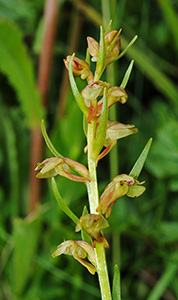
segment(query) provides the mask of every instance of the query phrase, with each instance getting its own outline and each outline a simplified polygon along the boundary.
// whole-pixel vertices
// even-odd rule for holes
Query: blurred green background
[[[65,156],[86,164],[86,158],[83,152],[85,145],[85,137],[82,130],[82,116],[70,92],[67,73],[64,67],[63,60],[67,55],[76,52],[77,57],[84,58],[87,44],[86,37],[91,36],[99,40],[99,25],[103,24],[106,29],[110,17],[113,21],[112,29],[122,28],[121,41],[123,49],[137,33],[139,37],[134,45],[121,60],[115,63],[114,68],[104,75],[103,79],[112,78],[113,85],[119,85],[131,60],[135,61],[131,77],[126,90],[129,96],[128,102],[124,106],[117,104],[116,117],[120,122],[134,124],[140,130],[137,134],[117,142],[118,146],[110,160],[107,156],[98,165],[98,175],[101,193],[118,168],[120,174],[129,172],[149,138],[153,136],[153,144],[144,169],[141,174],[140,181],[145,180],[146,191],[139,199],[122,198],[116,203],[109,221],[111,227],[105,232],[111,248],[107,252],[109,273],[112,281],[114,264],[119,264],[121,275],[122,299],[127,300],[152,300],[161,299],[174,300],[178,299],[178,113],[178,0],[113,0],[107,1],[81,0],[0,0],[0,167],[1,171],[0,196],[0,300],[55,300],[100,299],[97,276],[92,276],[72,257],[64,256],[54,259],[50,258],[57,245],[65,239],[81,239],[74,231],[74,225],[58,207],[51,190],[50,180],[36,180],[34,170],[36,163],[51,155],[44,144],[40,131],[41,118],[45,118],[48,133],[56,148]],[[80,183],[75,183],[59,177],[57,183],[61,194],[66,202],[79,218],[82,213],[83,205],[88,205],[85,186]],[[83,88],[84,82],[77,78],[79,87]]]

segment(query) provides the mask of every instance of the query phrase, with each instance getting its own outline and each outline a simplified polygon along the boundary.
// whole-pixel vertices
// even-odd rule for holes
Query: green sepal
[[[136,179],[138,178],[140,174],[144,164],[149,152],[152,142],[152,138],[150,138],[147,143],[140,155],[133,167],[129,174],[131,176],[135,178]]]
[[[73,220],[72,221],[76,224],[77,224],[79,220],[78,218],[70,209],[66,204],[63,199],[59,192],[56,182],[54,178],[51,179],[52,188],[54,195],[60,207],[69,218]]]
[[[99,42],[100,46],[98,55],[98,59],[97,61],[95,74],[94,79],[95,81],[100,79],[101,76],[103,72],[105,67],[106,55],[105,44],[103,28],[104,27],[100,26],[100,44]]]
[[[76,101],[80,109],[87,118],[88,114],[88,109],[86,105],[85,104],[84,99],[80,93],[77,86],[73,75],[72,68],[72,64],[75,54],[74,52],[73,55],[71,57],[69,64],[69,78],[72,91]]]
[[[97,129],[96,136],[93,148],[92,155],[93,158],[96,159],[102,149],[105,142],[106,136],[107,125],[108,117],[108,103],[107,94],[107,90],[108,89],[104,88],[103,99],[103,104],[100,118],[100,122]]]
[[[115,300],[121,300],[121,294],[120,279],[120,273],[119,269],[117,265],[115,265],[114,270],[113,286],[112,289],[112,299]]]
[[[63,157],[55,148],[52,143],[48,135],[45,127],[45,123],[43,119],[41,122],[41,128],[42,134],[46,143],[47,146],[54,156],[59,157]]]
[[[125,55],[125,54],[128,50],[134,43],[136,41],[138,37],[136,34],[134,37],[126,47],[115,60],[115,61],[119,59]]]
[[[134,60],[132,60],[131,63],[130,63],[128,68],[125,73],[124,77],[120,86],[120,87],[125,89],[126,86],[130,77],[134,62]]]
[[[91,244],[92,244],[92,240],[90,236],[85,230],[83,227],[81,230],[81,234],[82,240]],[[87,208],[85,205],[83,209],[82,216],[88,215],[87,214],[89,213]]]

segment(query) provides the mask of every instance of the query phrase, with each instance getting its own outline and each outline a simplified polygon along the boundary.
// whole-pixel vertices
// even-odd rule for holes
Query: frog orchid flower
[[[105,66],[109,65],[112,61],[116,60],[120,52],[120,36],[119,38],[120,31],[114,30],[112,30],[105,35],[104,39],[105,43],[106,59]],[[87,38],[88,46],[88,50],[90,54],[92,57],[91,61],[96,62],[98,59],[100,45],[94,38],[90,37]]]
[[[108,154],[115,145],[118,139],[120,139],[130,135],[138,132],[138,130],[134,125],[124,124],[120,123],[116,121],[109,121],[108,119],[107,126],[106,135],[106,139],[104,145],[106,148],[99,154],[96,164],[97,164],[99,160]]]
[[[72,69],[73,75],[77,76],[81,76],[81,79],[85,79],[88,78],[90,82],[93,78],[93,75],[91,71],[90,70],[89,66],[87,62],[79,58],[75,57],[74,58],[72,62]],[[69,63],[71,58],[70,54],[64,61],[65,66],[69,71]]]
[[[104,82],[100,80],[96,81],[95,81],[89,84],[82,90],[81,94],[84,99],[86,105],[89,109],[88,119],[87,120],[90,124],[92,119],[93,121],[96,117],[98,104],[97,103],[97,99],[98,97],[103,95],[104,89],[105,88],[107,88],[108,89],[110,85],[108,82]],[[101,109],[102,111],[102,106]],[[101,111],[100,112],[101,114]]]
[[[126,195],[130,197],[136,197],[140,196],[144,192],[146,188],[141,185],[144,183],[141,183],[133,177],[125,174],[121,174],[121,175],[116,176],[113,180],[105,189],[100,198],[100,203],[96,211],[106,215],[106,218],[110,217],[113,205],[117,200],[118,199],[123,196]]]
[[[96,242],[101,243],[103,243],[104,247],[109,248],[109,245],[105,237],[101,234],[102,229],[109,227],[109,225],[107,221],[102,215],[96,214],[88,214],[81,217],[78,222],[75,231],[77,232],[81,230],[82,230],[82,228],[91,236],[93,243],[94,248],[96,243]]]
[[[121,104],[125,104],[128,98],[128,96],[124,89],[120,87],[114,86],[112,87],[111,87],[107,90],[108,102],[108,108],[109,108],[117,102],[120,102]],[[98,101],[97,110],[97,115],[98,117],[101,113],[102,108],[103,104],[103,98],[102,98]]]
[[[83,165],[69,158],[61,157],[51,157],[53,158],[48,158],[46,159],[42,162],[38,164],[35,170],[40,170],[36,177],[39,178],[46,178],[53,177],[57,175],[59,175],[67,178],[74,181],[83,182],[90,181],[89,178],[89,173],[87,168]],[[75,172],[80,175],[80,176],[72,174],[71,171],[72,170]]]
[[[59,245],[52,255],[53,259],[54,258],[62,254],[70,255],[72,256],[85,267],[87,268],[89,272],[93,275],[97,272],[96,267],[96,262],[94,248],[88,243],[84,241],[80,241],[68,240],[69,241],[65,241]],[[87,258],[90,262],[90,263],[84,259],[86,259]]]

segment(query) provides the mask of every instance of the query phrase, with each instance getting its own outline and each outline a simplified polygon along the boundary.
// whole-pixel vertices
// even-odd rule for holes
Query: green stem
[[[95,121],[94,121],[89,124],[88,125],[88,132],[87,136],[88,144],[88,165],[90,177],[90,182],[87,182],[88,195],[89,197],[90,213],[97,214],[96,209],[98,207],[99,203],[98,183],[97,180],[96,165],[95,161],[91,158],[94,141],[96,124]],[[97,268],[98,275],[101,293],[101,299],[104,300],[112,300],[108,273],[105,254],[105,249],[102,243],[96,243],[95,251]]]

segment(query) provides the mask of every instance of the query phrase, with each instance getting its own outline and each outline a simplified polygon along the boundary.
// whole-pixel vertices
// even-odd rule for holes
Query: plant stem
[[[92,150],[94,143],[95,131],[96,125],[95,121],[92,121],[88,126],[88,138],[87,136],[88,142],[88,165],[90,177],[90,182],[87,183],[88,195],[89,197],[90,213],[97,214],[96,209],[98,207],[99,203],[98,182],[97,181],[96,164],[92,157],[91,159]],[[112,300],[111,295],[110,286],[107,267],[105,253],[105,249],[102,243],[96,243],[95,251],[97,268],[98,275],[101,293],[101,299],[104,300]]]

